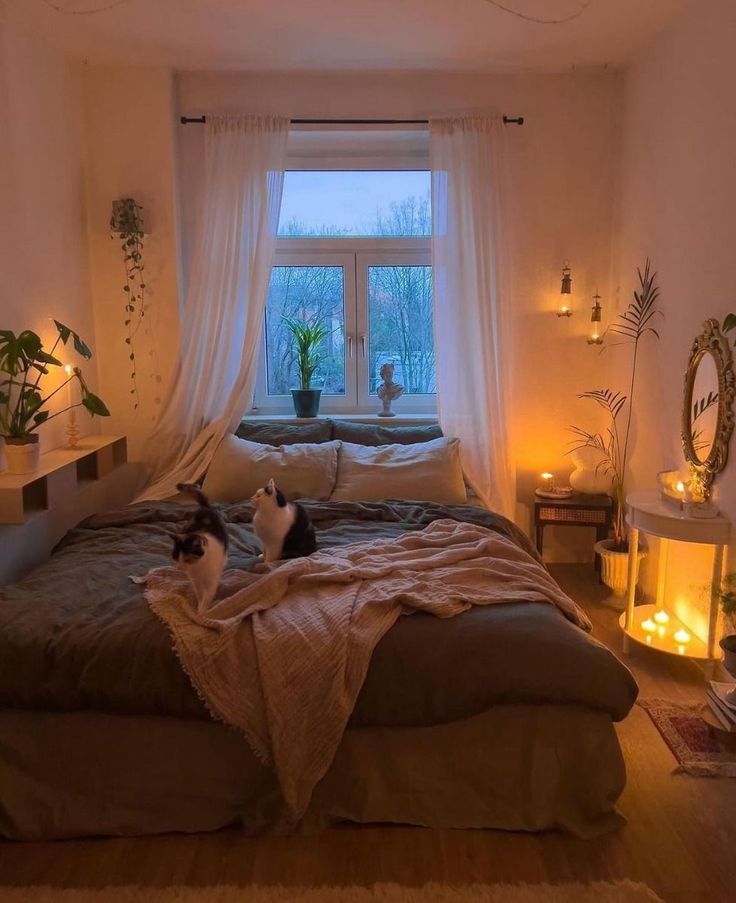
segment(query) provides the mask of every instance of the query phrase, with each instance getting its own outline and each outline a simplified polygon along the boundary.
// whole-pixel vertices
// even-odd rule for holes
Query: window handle
[[[363,334],[360,336],[362,356],[365,360],[366,356],[366,336],[367,335]]]
[[[353,336],[351,335],[349,336],[348,337],[348,357],[352,359],[353,357],[353,347],[354,343]]]

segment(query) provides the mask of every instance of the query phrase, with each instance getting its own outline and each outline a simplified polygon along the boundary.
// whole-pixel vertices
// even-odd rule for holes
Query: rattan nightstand
[[[596,528],[596,541],[606,539],[612,526],[613,507],[611,498],[606,495],[590,495],[577,493],[568,498],[560,499],[535,498],[534,515],[536,545],[539,555],[543,555],[544,528],[549,525],[562,526],[588,526]],[[598,556],[595,556],[595,567],[599,568]]]

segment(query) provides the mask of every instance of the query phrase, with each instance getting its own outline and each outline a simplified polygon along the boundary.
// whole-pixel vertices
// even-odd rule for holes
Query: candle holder
[[[81,433],[76,421],[76,413],[74,408],[70,408],[65,432],[66,432],[67,448],[72,449],[76,448],[81,437]]]

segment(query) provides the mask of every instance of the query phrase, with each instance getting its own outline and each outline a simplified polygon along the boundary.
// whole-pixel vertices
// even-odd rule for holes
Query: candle
[[[682,628],[674,634],[674,638],[675,642],[683,646],[689,642],[691,638],[691,636],[688,631]]]
[[[641,629],[648,633],[653,633],[657,630],[657,625],[649,617],[645,620],[641,622]]]
[[[64,371],[66,375],[67,379],[67,406],[71,407],[73,403],[72,396],[72,386],[71,377],[73,373],[73,366],[67,363],[64,367]]]
[[[686,484],[682,481],[678,481],[675,485],[675,488],[678,493],[684,496],[686,488]]]
[[[549,492],[553,490],[554,486],[554,474],[549,472],[545,472],[540,475],[540,489]]]
[[[668,613],[661,609],[655,612],[654,617],[654,621],[659,625],[664,625],[668,624],[670,619]]]

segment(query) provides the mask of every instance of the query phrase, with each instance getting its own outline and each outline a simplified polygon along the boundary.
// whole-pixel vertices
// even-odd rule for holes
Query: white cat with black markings
[[[186,573],[192,584],[200,611],[206,609],[214,600],[227,559],[228,545],[228,536],[224,520],[218,511],[211,506],[207,497],[198,486],[191,484],[177,484],[178,490],[191,496],[198,502],[199,506],[186,526],[183,532],[176,536],[172,556],[178,567]]]
[[[305,509],[297,503],[287,502],[285,495],[275,486],[275,482],[272,478],[266,486],[256,492],[250,500],[255,510],[253,520],[254,532],[263,545],[263,560],[267,563],[284,559],[308,556],[317,550],[316,534],[310,519]]]

